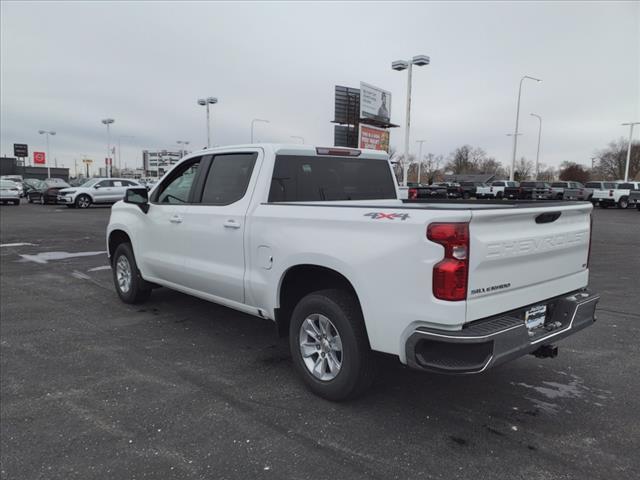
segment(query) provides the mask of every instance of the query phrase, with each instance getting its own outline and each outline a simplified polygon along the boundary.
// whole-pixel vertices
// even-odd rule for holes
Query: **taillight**
[[[409,188],[408,193],[408,198],[411,199],[417,199],[418,195],[418,193],[417,189],[413,188]]]
[[[613,196],[613,192],[614,194],[613,190],[609,190],[609,196]]]
[[[433,271],[433,295],[438,299],[450,301],[466,300],[468,278],[469,246],[469,223],[433,223],[428,226],[427,233],[427,239],[444,246],[444,259],[435,265]]]
[[[490,192],[493,192],[493,187],[490,187]]]

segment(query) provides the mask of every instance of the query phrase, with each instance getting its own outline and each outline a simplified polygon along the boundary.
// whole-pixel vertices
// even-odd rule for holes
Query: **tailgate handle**
[[[537,224],[548,223],[554,222],[556,220],[560,217],[562,212],[546,212],[548,213],[543,213],[539,215],[534,219]]]

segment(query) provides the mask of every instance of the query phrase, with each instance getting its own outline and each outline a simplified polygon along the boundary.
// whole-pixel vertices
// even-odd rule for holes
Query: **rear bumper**
[[[412,368],[440,373],[460,374],[477,373],[535,351],[541,347],[566,337],[594,323],[596,319],[595,308],[600,296],[585,290],[581,290],[538,303],[547,305],[547,317],[544,325],[531,331],[525,326],[524,315],[529,306],[493,317],[472,322],[459,331],[445,331],[419,327],[409,337],[405,345],[407,364]]]
[[[612,198],[594,198],[593,201],[600,205],[605,205],[612,206],[616,205],[616,203],[614,199]]]

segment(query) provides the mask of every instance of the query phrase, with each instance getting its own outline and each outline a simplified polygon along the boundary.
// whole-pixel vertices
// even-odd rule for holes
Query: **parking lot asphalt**
[[[285,341],[278,339],[272,323],[166,289],[155,290],[148,304],[127,306],[116,297],[105,252],[104,235],[110,207],[73,210],[61,206],[0,206],[0,358],[1,390],[0,475],[2,479],[199,479],[203,478],[344,479],[631,479],[640,477],[640,380],[640,326],[640,214],[634,210],[595,210],[591,265],[591,288],[601,294],[597,324],[559,343],[558,359],[525,357],[480,375],[455,377],[412,372],[393,358],[381,357],[379,378],[366,396],[350,403],[330,403],[308,392],[294,374]]]

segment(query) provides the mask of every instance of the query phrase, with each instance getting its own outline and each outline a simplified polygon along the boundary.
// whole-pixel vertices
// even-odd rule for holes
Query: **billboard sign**
[[[375,127],[369,125],[359,124],[359,148],[364,149],[368,149],[379,150],[389,152],[389,145],[390,133],[388,130]]]
[[[391,93],[374,86],[361,82],[360,85],[360,119],[371,119],[380,121],[386,123],[390,123],[391,103]]]
[[[34,164],[44,164],[46,163],[46,159],[45,152],[33,152],[33,160]]]
[[[14,143],[13,148],[14,146],[14,156],[18,158],[26,158],[29,156],[28,153],[28,145],[26,144],[22,144]]]

